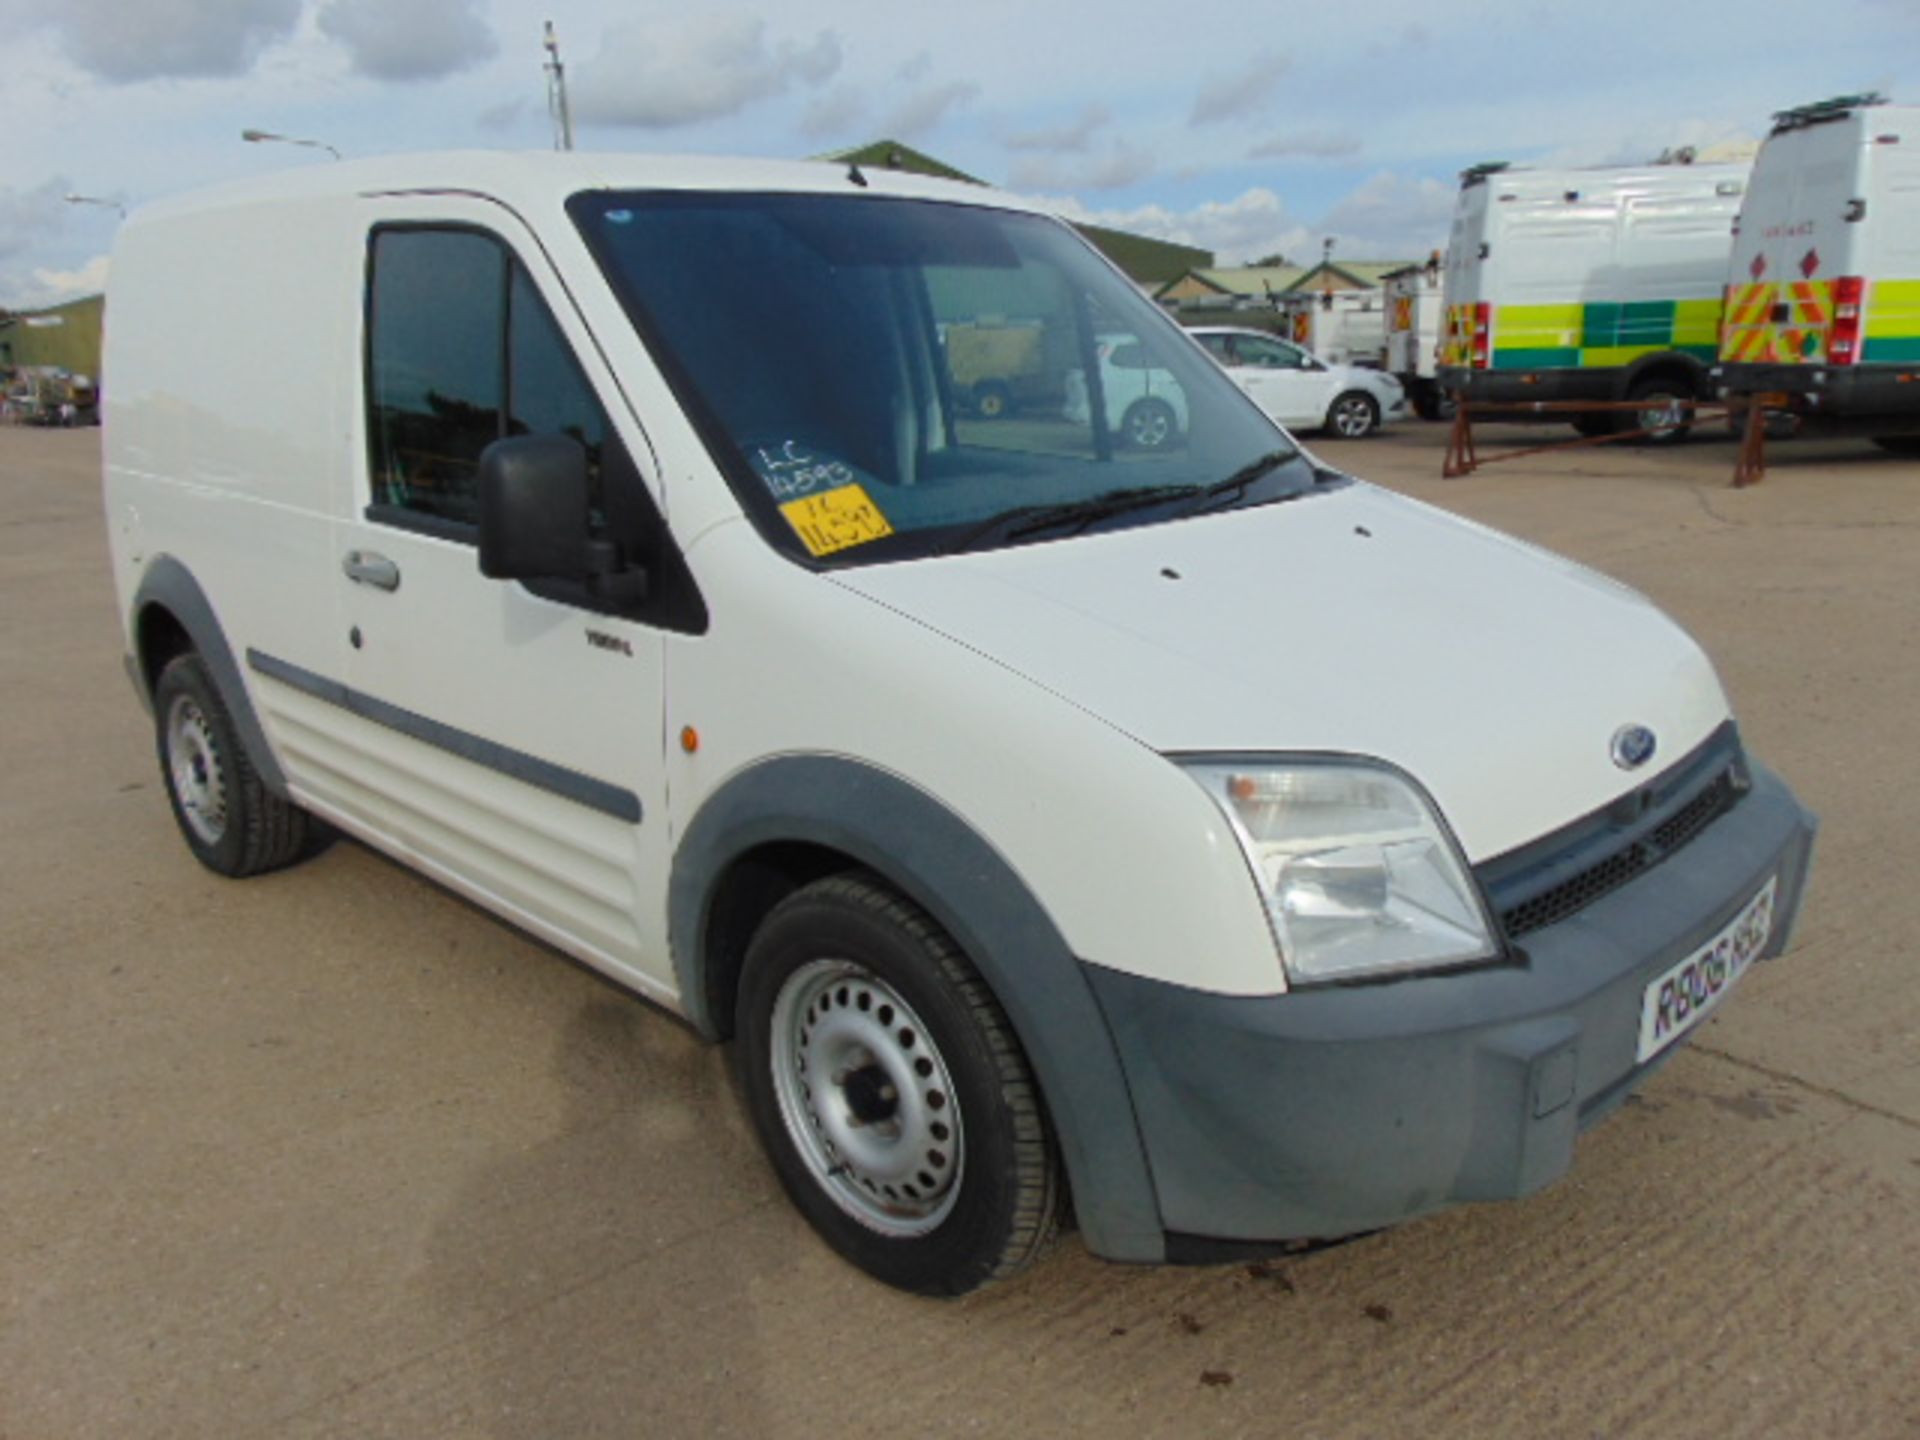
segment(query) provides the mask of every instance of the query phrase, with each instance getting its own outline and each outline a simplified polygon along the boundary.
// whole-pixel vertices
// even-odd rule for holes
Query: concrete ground
[[[1442,431],[1407,425],[1374,441],[1320,447],[1338,465],[1574,555],[1650,593],[1701,638],[1718,662],[1753,749],[1788,777],[1825,822],[1812,896],[1794,953],[1753,973],[1693,1044],[1582,1146],[1572,1175],[1528,1201],[1457,1211],[1284,1266],[1141,1270],[1096,1262],[1070,1236],[1026,1279],[957,1304],[914,1301],[873,1285],[826,1252],[783,1200],[750,1135],[722,1052],[474,909],[353,843],[268,879],[225,883],[195,866],[168,817],[144,718],[123,677],[98,504],[97,433],[0,430],[0,897],[0,1437],[558,1437],[624,1435],[1910,1436],[1920,1434],[1920,952],[1920,466],[1851,442],[1779,447],[1764,485],[1732,492],[1729,445],[1571,451],[1439,481]]]

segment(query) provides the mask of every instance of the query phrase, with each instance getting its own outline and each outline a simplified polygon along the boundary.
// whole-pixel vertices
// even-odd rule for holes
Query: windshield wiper
[[[1299,452],[1292,449],[1277,449],[1265,453],[1237,469],[1221,480],[1210,484],[1200,491],[1193,513],[1202,513],[1214,507],[1206,503],[1229,496],[1236,502],[1250,485],[1279,466],[1299,456]]]
[[[1004,529],[1009,540],[1061,525],[1076,525],[1081,530],[1103,519],[1138,508],[1201,495],[1204,489],[1196,484],[1169,484],[1118,489],[1085,499],[1068,503],[1023,505],[998,513],[967,531],[945,546],[942,553],[955,553],[969,548],[983,538]]]

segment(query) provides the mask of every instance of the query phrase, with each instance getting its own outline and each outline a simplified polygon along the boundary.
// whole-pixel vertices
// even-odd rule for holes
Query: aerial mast
[[[548,56],[544,68],[548,81],[548,102],[550,117],[554,127],[555,150],[570,151],[574,148],[573,131],[566,91],[564,67],[560,58],[558,43],[552,22],[548,20],[545,24],[543,44]]]

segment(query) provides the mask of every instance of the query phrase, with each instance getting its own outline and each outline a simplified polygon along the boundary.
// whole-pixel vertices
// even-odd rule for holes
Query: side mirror
[[[586,580],[609,572],[613,561],[612,546],[589,539],[589,496],[586,452],[577,440],[562,434],[511,437],[493,442],[481,453],[479,473],[479,568],[488,578]]]

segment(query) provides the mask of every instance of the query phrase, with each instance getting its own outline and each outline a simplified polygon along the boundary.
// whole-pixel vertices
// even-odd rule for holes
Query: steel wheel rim
[[[166,731],[167,760],[174,796],[192,833],[208,846],[218,844],[226,831],[228,819],[226,785],[212,728],[204,712],[190,696],[176,696],[168,712]]]
[[[1157,448],[1167,440],[1170,428],[1169,414],[1158,406],[1141,406],[1133,412],[1128,427],[1130,437],[1136,446],[1143,448]]]
[[[1344,438],[1358,438],[1365,435],[1371,427],[1371,415],[1366,402],[1355,397],[1337,403],[1335,410],[1335,428]]]
[[[914,1238],[933,1231],[950,1215],[960,1190],[963,1155],[962,1121],[950,1071],[919,1017],[889,984],[852,962],[829,959],[809,962],[789,976],[776,996],[772,1014],[771,1065],[776,1099],[786,1130],[814,1182],[856,1221],[889,1238]]]
[[[1641,429],[1658,438],[1673,434],[1684,422],[1684,414],[1677,396],[1661,393],[1657,393],[1643,398],[1642,408],[1637,412],[1636,418]]]

